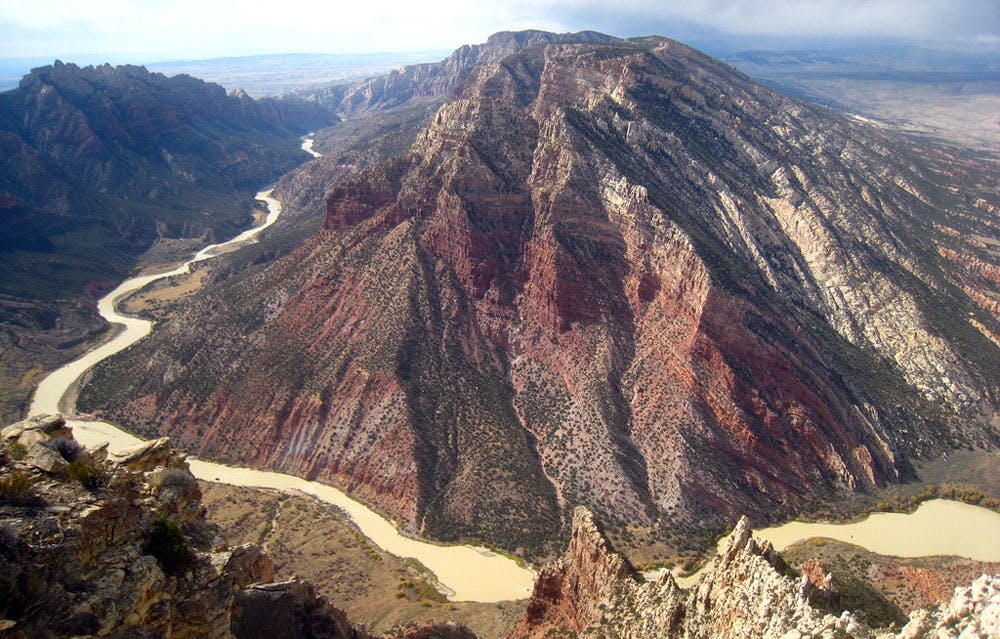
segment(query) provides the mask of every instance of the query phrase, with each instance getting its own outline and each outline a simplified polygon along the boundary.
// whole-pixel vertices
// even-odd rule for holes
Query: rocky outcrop
[[[279,637],[286,639],[369,639],[367,633],[352,626],[344,613],[332,607],[316,594],[310,584],[296,580],[277,583],[255,583],[236,593],[231,630],[236,639],[272,639]]]
[[[615,529],[630,528],[638,546],[668,530],[675,552],[692,541],[680,529],[715,529],[744,513],[761,522],[845,493],[913,477],[912,460],[962,444],[994,447],[998,435],[982,418],[996,407],[1000,350],[989,338],[999,319],[959,286],[968,275],[949,268],[928,246],[952,247],[993,265],[997,256],[972,245],[975,236],[999,236],[969,164],[943,151],[920,150],[868,126],[783,97],[680,43],[660,38],[619,41],[530,39],[511,54],[478,61],[402,156],[329,184],[324,230],[283,259],[258,269],[243,269],[205,289],[149,339],[98,369],[80,405],[151,436],[171,434],[193,450],[329,481],[386,510],[412,531],[443,539],[477,538],[538,557],[550,552],[567,504],[586,503]]]
[[[94,300],[130,273],[141,255],[155,244],[164,251],[159,260],[170,263],[212,240],[231,237],[252,223],[252,192],[305,160],[297,138],[305,132],[337,121],[335,114],[313,103],[288,99],[253,100],[245,95],[227,95],[223,87],[182,75],[169,78],[136,66],[81,67],[58,62],[32,70],[15,89],[0,93],[0,250],[0,381],[0,418],[21,418],[31,388],[43,372],[78,356],[80,343],[97,339],[107,327],[92,310]]]
[[[970,587],[956,588],[950,601],[941,602],[935,609],[921,609],[910,614],[910,620],[897,635],[881,635],[878,639],[922,639],[989,638],[1000,637],[1000,574],[984,575],[973,581]]]
[[[573,540],[563,557],[541,570],[525,616],[507,639],[564,636],[598,639],[822,639],[845,638],[912,639],[930,637],[997,637],[1000,600],[1000,575],[983,575],[969,588],[958,588],[952,600],[933,610],[921,609],[912,614],[909,622],[899,633],[873,630],[858,619],[865,613],[845,610],[831,614],[810,606],[807,593],[816,587],[811,580],[827,581],[817,565],[806,566],[801,577],[797,579],[769,543],[756,541],[744,517],[721,546],[722,550],[691,592],[683,592],[666,570],[656,582],[641,582],[629,572],[617,569],[624,564],[595,526],[590,513],[578,508],[574,516]]]
[[[108,456],[105,448],[89,450],[76,443],[61,416],[43,416],[6,427],[1,434],[6,446],[0,454],[0,618],[3,637],[40,639],[73,636],[218,638],[275,636],[362,639],[366,636],[303,583],[267,584],[273,577],[272,561],[255,545],[221,548],[217,529],[205,520],[198,485],[189,471],[184,456],[171,448],[167,439],[147,443],[123,454]]]
[[[628,580],[637,581],[634,570],[623,557],[612,550],[602,532],[597,526],[590,511],[579,506],[574,512],[572,533],[568,549],[562,558],[542,568],[538,575],[525,615],[512,634],[514,638],[544,638],[553,627],[579,631],[601,622],[603,612],[614,600],[622,583]]]

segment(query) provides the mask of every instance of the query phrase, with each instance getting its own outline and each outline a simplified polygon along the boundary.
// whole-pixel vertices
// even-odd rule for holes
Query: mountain
[[[395,87],[352,114],[400,103],[415,109],[431,96],[442,105],[411,134],[396,130],[378,158],[341,147],[282,181],[278,193],[304,207],[328,193],[322,210],[298,211],[291,218],[322,226],[300,245],[232,257],[148,339],[95,371],[79,406],[146,435],[170,434],[196,454],[270,467],[334,483],[390,514],[408,530],[439,539],[480,539],[530,557],[549,556],[571,506],[586,503],[630,549],[662,557],[690,553],[745,513],[758,523],[813,510],[836,498],[915,478],[914,463],[960,446],[994,448],[1000,349],[996,167],[955,151],[924,146],[820,107],[789,99],[679,42],[657,37],[628,40],[531,34],[491,38],[501,54],[435,68],[430,85],[413,70],[371,86]]]
[[[997,52],[988,48],[965,51],[937,50],[911,46],[896,45],[822,51],[747,51],[726,55],[724,61],[784,93],[874,119],[886,126],[972,148],[994,157],[1000,145],[1000,126],[995,118],[1000,70]]]
[[[515,32],[500,32],[493,35],[483,44],[462,46],[440,62],[405,66],[392,72],[359,82],[341,84],[323,89],[302,91],[301,96],[334,109],[339,116],[346,118],[366,113],[382,111],[416,101],[449,95],[460,87],[477,65],[496,62],[527,47],[546,44],[594,42],[606,44],[616,42],[617,38],[594,32],[559,34],[533,30]]]
[[[336,121],[336,116],[316,105],[294,100],[252,100],[244,94],[227,94],[222,87],[182,75],[169,78],[134,66],[81,67],[60,62],[33,70],[16,89],[0,94],[0,343],[4,343],[4,388],[19,390],[4,399],[3,414],[19,414],[36,370],[73,355],[77,346],[104,328],[91,310],[94,295],[130,272],[140,255],[154,245],[167,250],[160,259],[174,259],[211,239],[232,236],[252,222],[252,193],[305,159],[297,138],[310,129]]]
[[[903,626],[873,623],[878,599],[873,597],[852,610],[841,605],[844,593],[835,592],[828,580],[815,581],[806,571],[800,576],[769,543],[755,539],[744,517],[721,545],[713,566],[689,592],[682,591],[666,570],[656,582],[639,579],[627,561],[613,550],[590,512],[581,508],[574,512],[572,539],[564,555],[541,570],[525,616],[507,639],[532,639],[546,637],[575,637],[579,639],[776,639],[829,638],[928,639],[940,637],[988,637],[1000,632],[995,616],[1000,610],[1000,575],[981,575],[968,587],[955,588],[952,599],[917,611],[899,621]]]

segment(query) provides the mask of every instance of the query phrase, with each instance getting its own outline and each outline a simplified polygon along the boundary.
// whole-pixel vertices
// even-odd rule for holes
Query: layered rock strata
[[[569,504],[586,503],[617,529],[669,529],[675,549],[696,543],[680,529],[718,529],[745,511],[757,521],[810,508],[819,501],[913,477],[911,460],[958,445],[995,446],[998,434],[984,417],[995,411],[1000,360],[997,315],[964,290],[995,285],[949,264],[934,248],[974,254],[988,267],[997,255],[973,246],[974,237],[1000,237],[973,170],[945,152],[914,149],[908,142],[824,110],[785,98],[680,43],[657,37],[627,41],[530,41],[510,54],[476,62],[403,155],[329,185],[323,230],[292,253],[266,266],[238,270],[207,288],[150,339],[99,370],[82,395],[82,406],[151,436],[169,433],[195,451],[329,481],[390,513],[410,530],[442,539],[477,538],[538,557],[551,549]]]

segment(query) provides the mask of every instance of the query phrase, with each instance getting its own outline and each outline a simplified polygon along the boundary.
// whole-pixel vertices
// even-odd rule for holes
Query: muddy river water
[[[331,486],[275,472],[226,466],[190,457],[191,470],[201,479],[242,486],[252,486],[303,492],[343,509],[367,537],[386,551],[399,556],[415,558],[435,574],[441,588],[452,600],[490,602],[523,598],[530,594],[535,574],[510,559],[479,547],[463,545],[440,545],[417,540],[400,533],[392,522]],[[805,537],[825,536],[860,545],[876,552],[906,556],[954,554],[975,559],[1000,561],[1000,514],[956,502],[937,500],[925,503],[912,515],[878,514],[851,525],[808,524],[796,522],[758,532],[756,536],[771,540],[779,549]],[[110,423],[74,417],[73,394],[69,392],[80,377],[98,362],[136,343],[152,331],[153,322],[117,312],[116,302],[156,280],[189,272],[190,265],[237,249],[274,223],[282,211],[280,202],[272,197],[271,190],[259,193],[256,198],[268,205],[266,221],[226,242],[206,247],[176,269],[129,278],[98,302],[99,314],[118,328],[114,338],[48,375],[37,388],[30,409],[30,415],[65,412],[78,440],[89,446],[108,441],[112,452],[140,443],[140,439]],[[303,142],[303,149],[318,158],[310,138]]]

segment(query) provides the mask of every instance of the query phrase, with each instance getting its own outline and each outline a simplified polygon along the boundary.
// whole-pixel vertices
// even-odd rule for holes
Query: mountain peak
[[[239,276],[181,310],[174,326],[121,356],[127,393],[113,374],[98,374],[83,392],[83,404],[141,431],[154,422],[196,448],[331,481],[397,515],[409,529],[449,539],[482,538],[533,557],[545,556],[570,504],[584,504],[641,547],[672,531],[669,553],[683,554],[681,528],[716,529],[745,513],[756,523],[795,513],[826,499],[914,477],[911,460],[939,453],[956,440],[992,447],[997,437],[980,416],[997,404],[1000,328],[978,271],[997,261],[974,237],[997,235],[988,193],[959,199],[967,165],[943,151],[921,150],[869,126],[773,92],[710,57],[669,41],[586,42],[534,32],[498,37],[496,43],[539,41],[487,62],[478,50],[354,86],[339,106],[360,114],[406,103],[428,109],[400,154],[345,176],[347,162],[328,157],[329,176],[312,166],[310,190],[327,193],[323,230],[292,255]],[[187,338],[180,326],[214,326],[218,339]],[[240,318],[205,309],[248,306],[270,310]],[[252,348],[229,346],[222,335],[244,335]]]

